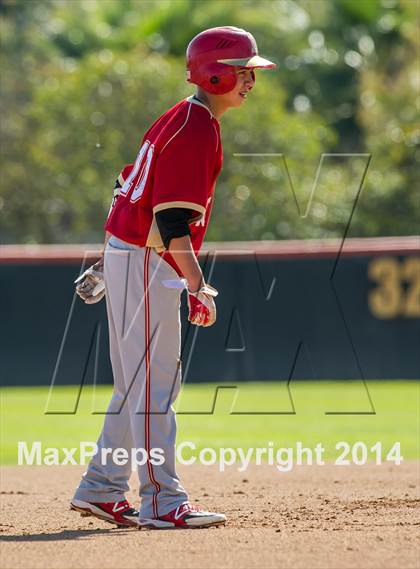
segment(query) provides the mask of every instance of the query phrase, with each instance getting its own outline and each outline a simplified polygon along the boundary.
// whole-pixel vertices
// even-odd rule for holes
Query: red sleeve
[[[134,164],[128,164],[123,168],[119,174],[117,179],[114,185],[113,192],[113,198],[111,202],[110,208],[108,212],[107,219],[108,220],[114,208],[120,194],[120,190],[124,184],[125,181],[129,175],[131,171]]]
[[[191,221],[198,221],[204,215],[208,196],[213,180],[215,156],[217,145],[217,136],[211,123],[195,123],[191,121],[190,125],[184,126],[162,149],[157,159],[153,186],[152,201],[153,213],[171,208],[185,208],[193,210],[196,214]]]
[[[129,175],[132,169],[134,164],[132,163],[125,166],[124,167],[120,173],[117,179],[118,182],[120,183],[121,187],[123,186],[125,181]]]

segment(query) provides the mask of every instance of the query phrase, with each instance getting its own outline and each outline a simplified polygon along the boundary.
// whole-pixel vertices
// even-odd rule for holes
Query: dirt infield
[[[179,468],[184,483],[189,490],[192,500],[227,514],[229,522],[225,527],[190,531],[139,531],[131,529],[117,529],[92,518],[83,518],[68,509],[68,501],[83,469],[76,467],[3,467],[1,482],[1,567],[5,569],[18,568],[66,569],[75,568],[205,568],[209,567],[244,568],[413,568],[420,567],[420,463],[411,462],[396,466],[298,467],[289,473],[280,473],[273,467],[253,467],[243,474],[232,469],[222,474],[212,467],[195,466]],[[134,490],[129,497],[137,503]]]

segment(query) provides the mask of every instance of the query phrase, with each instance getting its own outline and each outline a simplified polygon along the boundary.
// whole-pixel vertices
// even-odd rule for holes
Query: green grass
[[[183,388],[176,404],[178,412],[178,441],[192,441],[198,448],[243,447],[266,447],[271,440],[275,447],[293,447],[297,440],[312,448],[319,442],[326,448],[325,459],[337,457],[336,442],[345,441],[351,444],[363,440],[369,447],[379,441],[386,452],[398,440],[401,444],[401,453],[404,459],[418,459],[420,448],[419,437],[420,423],[419,414],[420,388],[418,383],[406,381],[384,382],[368,381],[368,388],[376,413],[370,414],[371,406],[362,382],[295,382],[291,386],[292,401],[285,383],[241,383],[237,389],[220,389],[212,414],[216,384],[188,385]],[[45,414],[48,388],[2,388],[1,464],[15,464],[17,460],[17,441],[41,441],[45,447],[78,447],[80,441],[96,441],[102,425],[104,412],[111,393],[111,387],[85,388],[82,393],[77,411],[73,414],[78,391],[77,387],[63,387],[55,389],[49,403],[49,411],[65,411],[71,414]],[[348,413],[344,414],[325,414],[329,412]]]

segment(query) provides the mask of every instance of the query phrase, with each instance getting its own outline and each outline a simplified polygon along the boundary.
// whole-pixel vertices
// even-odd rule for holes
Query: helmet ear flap
[[[211,63],[204,66],[202,70],[202,80],[197,84],[205,90],[213,94],[224,94],[230,91],[235,87],[237,80],[235,69],[233,66],[216,63]]]

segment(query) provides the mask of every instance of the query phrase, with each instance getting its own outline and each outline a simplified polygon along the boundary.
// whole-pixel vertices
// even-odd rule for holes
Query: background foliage
[[[214,215],[207,238],[213,240],[271,239],[328,237],[343,235],[369,154],[372,158],[348,234],[354,236],[417,234],[420,204],[416,175],[420,161],[419,90],[419,3],[411,0],[287,0],[269,1],[229,0],[155,0],[0,0],[1,47],[1,185],[0,189],[1,241],[23,243],[100,242],[113,184],[123,164],[134,161],[144,130],[155,118],[180,99],[192,93],[192,87],[184,82],[184,52],[189,40],[204,28],[225,24],[248,28],[256,37],[261,53],[280,64],[275,72],[258,72],[255,90],[240,110],[230,111],[221,120],[225,156],[224,169],[219,180]],[[341,153],[339,157],[325,157],[312,200],[315,176],[322,154]],[[284,156],[237,156],[251,153],[270,153]]]

